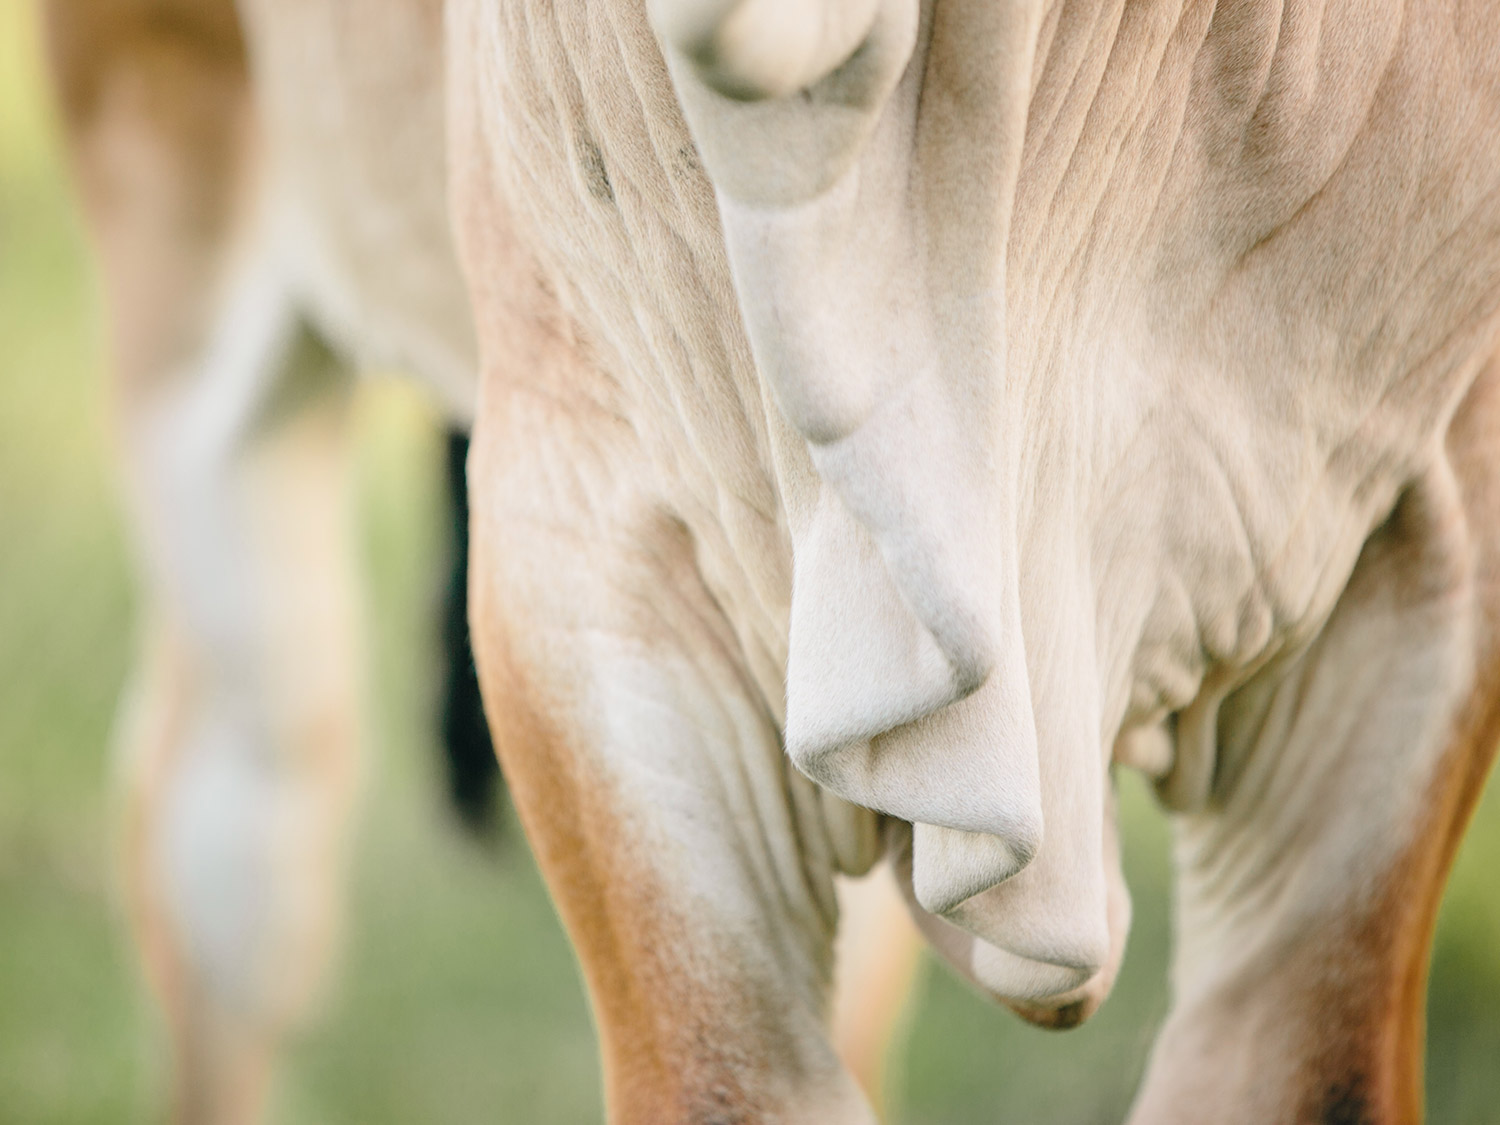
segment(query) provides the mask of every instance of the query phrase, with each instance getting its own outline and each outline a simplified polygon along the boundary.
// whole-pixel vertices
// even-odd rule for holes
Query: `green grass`
[[[110,738],[114,700],[127,671],[134,608],[127,555],[108,451],[98,303],[42,91],[28,8],[0,4],[0,1123],[160,1121],[165,1087],[160,1026],[143,992],[120,915],[111,851]],[[360,405],[360,506],[368,579],[372,734],[345,952],[319,1021],[298,1040],[277,1092],[276,1119],[288,1123],[481,1122],[568,1123],[600,1120],[595,1042],[573,958],[520,839],[497,862],[479,854],[454,832],[442,804],[432,732],[432,652],[442,551],[436,440],[431,420],[412,390],[378,386]],[[1136,782],[1126,791],[1127,867],[1137,903],[1131,950],[1114,998],[1090,1025],[1066,1036],[1036,1031],[974,997],[945,972],[928,965],[919,988],[909,1044],[896,1065],[904,1077],[899,1119],[907,1125],[967,1125],[978,1122],[1075,1125],[1120,1121],[1166,1002],[1167,826]],[[1459,861],[1439,931],[1432,986],[1429,1080],[1432,1120],[1440,1125],[1500,1123],[1500,804],[1492,793]]]

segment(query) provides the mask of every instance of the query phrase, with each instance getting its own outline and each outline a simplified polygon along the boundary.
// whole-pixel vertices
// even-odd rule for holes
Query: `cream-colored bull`
[[[1421,1022],[1428,943],[1445,873],[1500,736],[1500,492],[1491,482],[1500,454],[1500,16],[1489,2],[1218,0],[448,0],[445,62],[454,224],[478,331],[473,494],[473,623],[490,718],[523,820],[584,964],[600,1029],[614,1121],[867,1122],[871,1111],[826,1033],[836,878],[890,856],[920,927],[957,968],[1034,1021],[1077,1023],[1108,993],[1129,924],[1111,814],[1110,769],[1146,770],[1178,820],[1179,901],[1174,1004],[1133,1115],[1136,1122],[1413,1122],[1420,1117]],[[130,60],[94,86],[88,21],[168,4],[101,0],[58,36],[81,164],[113,289],[128,438],[158,612],[141,745],[154,754],[136,869],[147,947],[183,1029],[184,1105],[203,1119],[239,1111],[280,1009],[263,965],[317,935],[326,888],[297,881],[277,857],[331,846],[351,737],[340,720],[349,656],[322,479],[336,407],[321,350],[290,343],[305,321],[341,355],[395,357],[446,389],[461,415],[474,356],[444,249],[436,116],[373,111],[437,65],[438,5],[246,2],[259,129],[227,39],[194,4],[154,23],[172,66]],[[287,908],[266,915],[207,892],[223,870]]]

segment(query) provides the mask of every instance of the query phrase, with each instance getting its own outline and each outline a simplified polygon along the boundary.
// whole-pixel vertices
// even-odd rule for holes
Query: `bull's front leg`
[[[1227,702],[1219,718],[1220,765],[1208,809],[1181,818],[1177,851],[1180,883],[1173,1011],[1160,1037],[1131,1121],[1143,1125],[1202,1122],[1409,1125],[1421,1121],[1425,986],[1432,933],[1446,876],[1500,740],[1500,596],[1500,510],[1492,464],[1500,422],[1500,401],[1492,371],[1470,395],[1448,437],[1446,457],[1406,493],[1390,520],[1368,542],[1341,602],[1319,639],[1291,668],[1252,684]]]
[[[473,509],[472,619],[483,694],[516,806],[583,967],[601,1040],[610,1121],[627,1125],[742,1122],[833,1123],[871,1121],[868,1105],[828,1042],[826,1015],[835,915],[831,857],[820,852],[819,804],[809,782],[790,772],[773,717],[754,688],[723,614],[701,581],[688,531],[637,491],[646,473],[624,452],[634,441],[619,421],[548,391],[499,393],[488,384],[470,462]]]

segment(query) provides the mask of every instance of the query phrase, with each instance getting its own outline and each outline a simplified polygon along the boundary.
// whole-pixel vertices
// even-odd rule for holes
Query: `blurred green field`
[[[112,857],[109,741],[114,701],[127,671],[134,613],[126,548],[109,462],[98,302],[44,95],[29,6],[0,2],[0,1123],[124,1123],[162,1120],[164,1080],[160,1027],[143,993],[122,922]],[[434,423],[411,388],[374,384],[361,399],[359,503],[367,568],[371,734],[344,962],[328,993],[325,1016],[297,1042],[277,1092],[275,1121],[293,1123],[469,1122],[574,1123],[600,1120],[595,1043],[573,958],[518,835],[500,859],[485,857],[457,834],[442,804],[433,734],[433,649],[443,547]],[[897,1120],[908,1125],[1090,1125],[1121,1120],[1166,1002],[1167,826],[1134,780],[1126,790],[1127,869],[1137,904],[1131,951],[1113,999],[1085,1029],[1060,1036],[1034,1030],[972,996],[941,969],[925,965],[901,1057]],[[1492,791],[1468,840],[1444,908],[1433,973],[1428,1076],[1431,1120],[1441,1125],[1500,1124],[1500,801]]]

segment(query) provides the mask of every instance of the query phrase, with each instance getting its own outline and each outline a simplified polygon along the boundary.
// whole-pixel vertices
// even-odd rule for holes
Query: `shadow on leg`
[[[453,532],[451,569],[445,597],[442,637],[444,665],[441,727],[446,759],[449,796],[464,825],[478,836],[492,842],[499,838],[503,783],[484,712],[473,655],[468,614],[469,544],[469,515],[467,461],[470,442],[466,433],[454,429],[446,435],[445,466]]]

